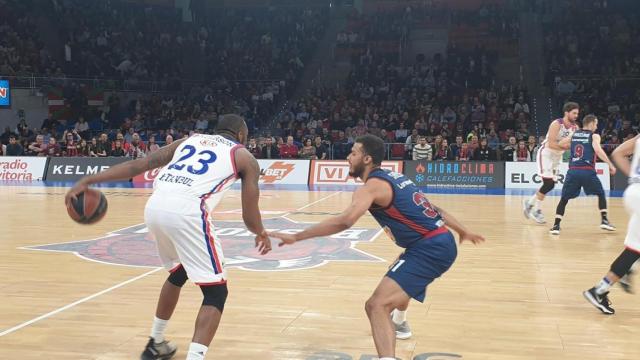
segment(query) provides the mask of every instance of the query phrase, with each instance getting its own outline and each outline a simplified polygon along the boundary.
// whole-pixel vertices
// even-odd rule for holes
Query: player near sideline
[[[600,228],[604,230],[613,231],[616,229],[609,221],[607,217],[607,202],[604,190],[601,182],[597,176],[595,167],[596,163],[596,156],[609,165],[609,170],[611,175],[615,175],[616,169],[602,148],[600,135],[593,133],[597,130],[598,120],[595,115],[590,114],[584,117],[582,123],[583,123],[582,130],[578,130],[571,136],[571,155],[568,172],[565,179],[560,202],[558,204],[556,211],[555,222],[550,232],[552,235],[560,235],[560,224],[564,215],[566,206],[570,200],[579,196],[582,188],[587,195],[598,195],[598,206],[601,216],[601,221]]]
[[[365,307],[371,326],[374,341],[380,360],[395,359],[395,343],[398,326],[404,325],[404,333],[409,332],[405,311],[411,298],[424,302],[427,285],[447,271],[453,263],[457,254],[455,239],[447,227],[456,231],[460,237],[460,242],[469,241],[475,244],[485,241],[483,237],[470,231],[450,214],[430,203],[426,197],[412,181],[401,174],[384,170],[380,168],[384,155],[384,143],[380,138],[370,135],[365,135],[357,138],[347,159],[350,175],[361,179],[366,183],[354,192],[351,203],[340,215],[329,218],[296,234],[270,233],[270,236],[282,239],[280,246],[311,238],[338,233],[353,226],[368,210],[397,245],[405,249],[388,271],[366,303]]]
[[[583,292],[584,297],[599,310],[605,314],[611,315],[616,312],[610,305],[608,294],[611,286],[618,282],[622,282],[629,275],[634,263],[640,259],[640,134],[632,139],[626,141],[614,150],[612,157],[619,168],[629,179],[629,185],[624,193],[624,203],[627,210],[630,214],[630,220],[628,226],[627,234],[624,244],[625,248],[618,257],[611,265],[610,270],[597,285]],[[630,155],[634,155],[631,163],[627,160]],[[628,285],[624,287],[626,291],[630,292]]]
[[[164,338],[164,332],[178,301],[181,289],[188,279],[200,287],[204,298],[196,319],[194,335],[188,351],[187,360],[203,360],[220,322],[228,292],[224,259],[220,241],[215,235],[210,213],[222,199],[225,193],[237,179],[242,178],[241,198],[243,219],[248,229],[256,234],[255,242],[259,252],[264,255],[271,250],[270,241],[263,226],[258,204],[259,196],[258,180],[260,171],[257,161],[244,146],[248,136],[247,126],[242,117],[233,114],[223,115],[215,129],[215,135],[196,134],[188,138],[176,141],[146,157],[119,164],[101,173],[81,178],[69,192],[64,200],[68,203],[91,184],[129,179],[148,170],[162,167],[154,182],[154,190],[145,207],[145,223],[156,239],[159,255],[163,265],[170,273],[161,290],[149,341],[141,356],[141,360],[170,359],[178,348]]]
[[[541,224],[546,223],[540,207],[541,203],[549,192],[553,189],[557,180],[558,169],[565,150],[569,149],[571,136],[577,128],[576,121],[579,114],[579,105],[574,102],[566,102],[563,107],[563,118],[556,119],[550,125],[547,133],[546,138],[537,154],[538,174],[542,179],[543,183],[539,190],[529,199],[525,199],[523,203],[523,211],[526,218],[533,218],[537,223]]]

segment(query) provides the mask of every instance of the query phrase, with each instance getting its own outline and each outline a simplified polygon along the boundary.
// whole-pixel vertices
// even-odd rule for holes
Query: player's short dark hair
[[[9,139],[12,139],[17,140],[17,136],[12,134],[12,135],[9,136]]]
[[[380,165],[384,157],[384,143],[382,139],[376,136],[368,134],[356,138],[355,143],[358,143],[362,145],[362,149],[365,155],[368,155],[372,157],[372,161],[374,165]]]
[[[243,117],[239,115],[235,114],[226,114],[221,117],[215,128],[215,133],[228,133],[236,136],[240,131],[246,127],[246,124]]]
[[[579,109],[579,104],[575,102],[568,102],[564,104],[563,109],[563,113],[570,112],[573,110],[578,109]]]
[[[597,119],[597,117],[593,114],[588,114],[583,118],[582,123],[583,126],[587,126],[596,121]]]

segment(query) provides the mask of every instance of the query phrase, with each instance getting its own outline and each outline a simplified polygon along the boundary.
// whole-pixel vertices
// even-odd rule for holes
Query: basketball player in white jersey
[[[533,218],[537,223],[541,224],[546,223],[540,207],[541,203],[549,192],[553,189],[557,181],[557,177],[559,166],[565,151],[569,149],[572,135],[577,129],[576,121],[579,114],[579,105],[574,102],[567,102],[563,107],[564,117],[553,121],[550,125],[547,133],[546,138],[537,154],[538,174],[541,178],[543,183],[539,190],[529,199],[525,199],[523,203],[523,210],[526,218]]]
[[[627,210],[630,214],[630,219],[626,238],[624,242],[625,248],[615,261],[611,265],[610,270],[596,286],[583,292],[584,297],[593,305],[605,314],[611,315],[615,313],[614,309],[610,306],[608,295],[610,287],[617,282],[623,283],[624,278],[629,275],[633,266],[640,257],[640,135],[628,140],[613,151],[612,157],[618,167],[625,175],[629,176],[629,185],[624,193],[624,203]],[[627,282],[624,290],[631,292]],[[630,155],[634,155],[631,163],[627,160]]]
[[[259,252],[264,255],[271,250],[271,244],[262,223],[258,205],[259,195],[258,182],[260,171],[257,161],[242,144],[246,143],[248,132],[247,126],[241,116],[230,114],[222,117],[216,127],[215,135],[196,134],[190,137],[176,141],[145,158],[129,161],[115,166],[101,173],[82,178],[68,193],[65,200],[67,204],[91,184],[129,179],[148,170],[163,167],[154,181],[154,190],[145,207],[145,223],[155,237],[162,264],[170,273],[162,288],[158,302],[149,342],[141,356],[142,360],[169,359],[176,353],[176,347],[164,339],[164,331],[177,303],[181,288],[188,279],[199,286],[203,294],[203,301],[196,320],[195,331],[188,351],[187,360],[203,360],[220,321],[227,295],[225,263],[220,241],[216,236],[210,214],[226,192],[237,179],[242,178],[242,209],[243,219],[248,229],[256,234],[255,242]]]

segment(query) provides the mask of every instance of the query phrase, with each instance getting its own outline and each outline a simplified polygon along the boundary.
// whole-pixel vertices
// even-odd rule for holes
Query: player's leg
[[[388,358],[395,359],[395,348],[396,332],[389,314],[394,308],[408,306],[410,296],[392,279],[385,275],[372,295],[367,301],[365,305],[365,309],[370,322],[375,345],[380,359]]]
[[[624,198],[625,206],[631,214],[629,222],[627,235],[624,243],[625,249],[612,264],[610,270],[596,286],[582,293],[586,299],[605,314],[613,314],[614,310],[609,305],[608,297],[607,297],[610,287],[626,275],[627,275],[633,266],[640,258],[640,186],[636,185],[632,185],[625,191]]]
[[[156,240],[157,247],[159,256],[163,265],[170,273],[164,283],[159,296],[155,314],[150,333],[150,338],[141,355],[141,360],[167,359],[174,355],[177,350],[176,346],[165,339],[164,334],[179,298],[181,288],[188,279],[186,272],[180,263],[179,257],[173,244],[167,228],[164,224],[167,221],[171,221],[171,215],[164,212],[151,209],[145,209],[145,221],[149,230]]]
[[[226,283],[215,285],[200,285],[203,296],[203,301],[196,319],[194,334],[188,351],[187,360],[200,360],[204,359],[209,346],[214,337],[220,322],[226,300],[228,293]]]
[[[538,152],[537,160],[538,166],[538,174],[542,180],[542,184],[538,191],[529,199],[524,201],[523,206],[524,215],[528,218],[532,218],[539,224],[546,223],[540,207],[547,194],[555,187],[556,178],[555,178],[559,164],[559,160],[550,153],[547,149],[543,149]]]
[[[627,274],[633,265],[640,257],[640,251],[635,250],[627,247],[623,251],[612,264],[610,270],[596,286],[583,292],[584,297],[593,305],[604,313],[610,315],[615,313],[615,309],[611,308],[608,298],[609,289],[624,276]]]
[[[598,206],[601,216],[601,221],[600,228],[604,230],[610,231],[614,231],[617,229],[609,221],[608,216],[607,199],[601,182],[597,176],[598,175],[594,172],[590,174],[590,178],[585,187],[585,193],[589,195],[594,195],[598,196]]]
[[[182,226],[178,226],[174,242],[177,251],[181,261],[189,277],[196,285],[200,286],[203,298],[196,320],[193,338],[188,350],[187,360],[199,360],[204,359],[210,344],[218,328],[228,293],[226,283],[226,274],[223,266],[224,258],[220,242],[214,235],[215,231],[207,213],[203,211],[202,217],[185,217]]]
[[[428,239],[421,240],[415,243],[406,250],[390,268],[371,298],[367,301],[366,310],[370,320],[378,355],[382,357],[395,355],[395,339],[397,334],[394,330],[393,318],[388,315],[394,309],[406,310],[411,297],[423,303],[426,295],[426,289],[429,284],[448,270],[455,260],[457,253],[455,238],[448,232]]]
[[[561,198],[557,206],[556,211],[555,217],[554,224],[550,231],[551,235],[560,235],[560,225],[564,215],[566,207],[569,201],[579,196],[582,186],[583,185],[579,174],[571,170],[569,170],[565,179],[564,185],[562,191]]]
[[[409,339],[412,335],[411,329],[407,320],[407,310],[409,305],[409,301],[406,304],[398,306],[397,308],[392,311],[391,315],[392,321],[394,325],[396,333],[396,338],[402,340]]]

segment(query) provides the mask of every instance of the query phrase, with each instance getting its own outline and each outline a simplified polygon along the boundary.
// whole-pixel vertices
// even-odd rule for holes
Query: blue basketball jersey
[[[578,130],[573,135],[571,141],[571,156],[569,166],[570,169],[579,169],[588,170],[593,169],[595,172],[596,155],[592,143],[593,132],[586,130]]]
[[[393,192],[393,197],[390,205],[385,208],[374,206],[369,209],[371,214],[398,246],[405,248],[419,240],[448,232],[441,215],[433,208],[427,198],[411,180],[402,174],[378,168],[373,170],[367,179],[376,178],[386,181],[391,185]]]

